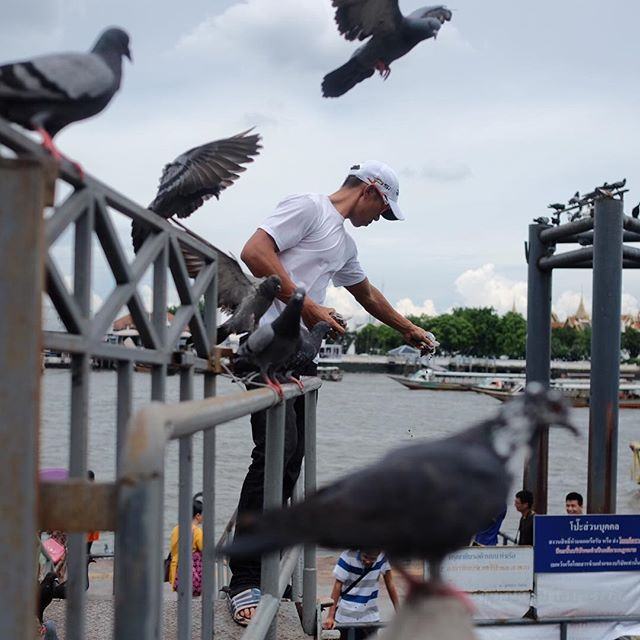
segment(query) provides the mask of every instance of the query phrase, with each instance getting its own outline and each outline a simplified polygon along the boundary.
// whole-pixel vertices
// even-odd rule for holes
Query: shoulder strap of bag
[[[375,563],[371,565],[371,566],[364,570],[364,572],[347,587],[341,591],[340,597],[342,597],[351,591],[373,568]]]

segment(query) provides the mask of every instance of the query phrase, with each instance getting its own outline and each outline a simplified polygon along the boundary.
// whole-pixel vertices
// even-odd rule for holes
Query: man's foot
[[[235,596],[228,596],[229,608],[233,621],[242,626],[247,626],[255,613],[261,597],[261,592],[259,588],[250,588],[236,594]]]

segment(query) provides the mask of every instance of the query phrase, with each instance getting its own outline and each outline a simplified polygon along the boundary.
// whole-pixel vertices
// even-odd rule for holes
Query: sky
[[[437,40],[426,41],[392,65],[389,80],[372,77],[339,99],[322,99],[319,87],[324,74],[346,61],[357,45],[341,39],[335,27],[330,0],[191,0],[187,3],[113,0],[7,0],[0,25],[0,61],[8,62],[47,52],[89,49],[102,29],[115,24],[129,31],[134,64],[125,63],[123,86],[106,111],[93,119],[67,127],[57,138],[58,146],[96,176],[142,204],[151,201],[163,165],[190,147],[255,126],[263,138],[263,152],[234,185],[189,218],[189,226],[222,249],[238,255],[247,238],[283,197],[296,192],[335,192],[354,162],[375,158],[391,165],[400,176],[400,203],[407,218],[405,222],[380,221],[362,230],[346,225],[358,245],[360,262],[372,281],[401,313],[442,313],[456,306],[494,306],[498,312],[526,311],[526,268],[524,249],[528,224],[552,202],[565,202],[577,189],[585,193],[602,182],[628,178],[627,213],[640,199],[640,41],[635,30],[640,20],[640,4],[629,0],[518,3],[511,0],[455,0],[452,21],[444,25]],[[581,294],[591,304],[591,271],[564,270],[554,273],[554,309],[562,318],[576,310]],[[366,318],[345,289],[330,290],[327,301],[358,324]],[[640,305],[640,275],[628,270],[623,279],[623,311],[636,313]],[[93,282],[95,300],[104,299],[113,283],[98,272]],[[423,0],[400,0],[404,14],[418,8]]]

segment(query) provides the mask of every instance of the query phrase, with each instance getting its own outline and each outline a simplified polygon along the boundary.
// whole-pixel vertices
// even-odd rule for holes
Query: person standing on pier
[[[534,500],[533,493],[528,490],[521,490],[515,494],[514,506],[521,515],[518,529],[517,542],[518,545],[533,545],[533,528],[535,512],[532,507]]]
[[[280,313],[297,286],[304,287],[307,293],[302,311],[302,321],[309,328],[324,320],[339,334],[344,334],[344,327],[336,319],[334,309],[324,306],[326,291],[329,284],[345,287],[369,314],[400,333],[407,343],[424,351],[431,350],[434,345],[424,329],[415,325],[396,311],[379,290],[370,283],[358,260],[356,243],[343,226],[348,219],[354,227],[364,227],[382,218],[393,221],[406,218],[398,206],[399,187],[396,173],[382,162],[370,161],[353,165],[341,187],[330,196],[310,193],[290,196],[284,199],[248,240],[240,256],[255,277],[278,275],[282,283],[281,293],[261,320],[261,324],[272,322]],[[263,499],[266,411],[251,415],[252,433],[255,445],[250,466],[239,499],[236,537],[243,536],[242,513],[262,511]],[[231,563],[232,578],[229,587],[229,605],[234,620],[243,626],[249,623],[260,597],[260,557],[248,559],[234,559]],[[285,423],[285,456],[283,501],[290,498],[299,474],[304,452],[304,398],[300,397],[287,403]],[[317,367],[313,363],[302,375],[315,375]]]

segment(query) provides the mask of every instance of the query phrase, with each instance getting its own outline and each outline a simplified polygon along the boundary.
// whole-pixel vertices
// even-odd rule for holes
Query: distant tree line
[[[412,322],[435,334],[440,344],[438,352],[443,355],[459,355],[481,357],[496,357],[505,356],[516,359],[525,358],[526,332],[526,320],[518,312],[509,312],[502,316],[498,315],[492,307],[479,308],[457,308],[448,313],[435,316],[407,316]],[[344,339],[346,347],[354,341],[356,353],[384,354],[388,351],[403,344],[402,337],[388,326],[368,324],[356,332],[348,332]],[[567,326],[552,329],[551,344],[552,358],[567,360],[582,360],[590,357],[591,331],[589,327],[581,329]],[[640,331],[628,327],[622,334],[621,348],[628,352],[631,358],[637,358],[640,354]]]

